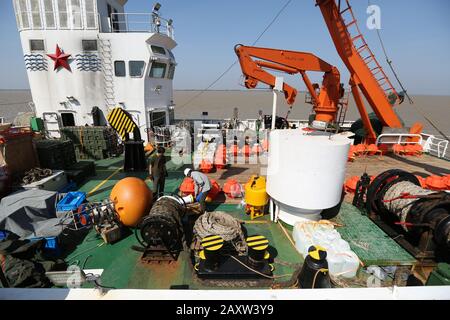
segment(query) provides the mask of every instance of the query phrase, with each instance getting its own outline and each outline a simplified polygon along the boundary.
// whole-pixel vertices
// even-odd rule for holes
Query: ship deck
[[[126,237],[114,244],[105,244],[95,231],[91,230],[80,238],[79,242],[66,251],[66,261],[71,264],[76,264],[85,269],[103,269],[102,285],[118,288],[151,289],[188,288],[193,289],[229,287],[271,287],[271,282],[258,282],[238,281],[221,283],[198,280],[193,269],[189,253],[183,251],[176,262],[166,263],[145,263],[140,260],[142,253],[132,250],[131,247],[138,244],[132,231]],[[359,257],[363,266],[376,265],[382,266],[395,265],[411,267],[417,262],[410,254],[381,230],[378,226],[349,203],[349,197],[343,201],[339,214],[334,220],[343,226],[338,228],[343,239],[348,241],[352,249]],[[272,223],[267,216],[252,221],[244,212],[237,199],[226,199],[224,196],[209,204],[207,209],[226,212],[243,221],[247,234],[261,234],[269,238],[271,255],[274,259],[276,283],[285,283],[302,262],[302,257],[296,250],[290,236],[290,228],[285,225]],[[372,176],[388,169],[398,168],[422,175],[450,173],[450,162],[425,155],[420,157],[406,158],[391,156],[359,158],[348,164],[347,176],[360,175],[365,171]],[[147,172],[129,174],[122,171],[123,157],[96,161],[96,175],[82,185],[79,189],[88,193],[88,200],[97,201],[107,198],[113,187],[119,180],[127,176],[136,176],[146,180],[147,184],[151,187],[151,181],[147,179]],[[232,177],[243,183],[252,175],[260,172],[260,164],[231,164],[227,169],[214,172],[208,175],[222,185],[227,178]],[[166,181],[165,192],[176,192],[183,179],[183,167],[179,167],[168,161],[169,176]],[[342,282],[338,286],[349,287],[366,287],[366,273],[360,272],[356,278]]]

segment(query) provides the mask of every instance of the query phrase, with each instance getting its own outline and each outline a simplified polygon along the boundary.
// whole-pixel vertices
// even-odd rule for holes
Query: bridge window
[[[30,47],[30,51],[45,51],[44,40],[30,39],[29,42]]]
[[[152,52],[156,54],[158,54],[165,55],[166,53],[164,48],[159,46],[151,45]]]
[[[156,78],[164,78],[166,69],[166,64],[164,63],[157,62],[153,62],[150,70],[149,77]]]
[[[82,47],[83,51],[97,51],[97,40],[82,40]]]
[[[125,77],[126,75],[126,71],[125,62],[123,61],[115,61],[114,64],[115,72],[115,76],[118,77]]]
[[[174,78],[175,68],[175,64],[172,63],[169,65],[168,76],[167,75],[168,79],[172,79]]]
[[[97,28],[96,19],[96,7],[95,0],[86,0],[84,1],[85,5],[85,10],[86,28],[89,29],[95,29]]]
[[[71,6],[71,16],[72,28],[75,29],[81,29],[82,27],[82,18],[81,9],[80,0],[71,0],[70,4]]]
[[[46,28],[48,28],[52,29],[56,27],[54,9],[53,4],[53,0],[45,0],[43,1],[44,7],[45,20],[45,24]]]
[[[31,1],[30,3],[31,7],[31,11],[32,23],[34,29],[41,29],[42,27],[42,23],[40,9],[40,2],[38,1]]]
[[[67,29],[68,27],[68,13],[66,0],[58,0],[58,13],[59,27],[62,29]]]
[[[130,77],[142,77],[144,73],[145,66],[145,62],[143,61],[129,61],[129,71]]]

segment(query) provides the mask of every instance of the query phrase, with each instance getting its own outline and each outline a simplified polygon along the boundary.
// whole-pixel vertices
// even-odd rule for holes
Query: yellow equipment
[[[266,192],[266,181],[265,177],[253,175],[245,185],[245,198],[246,207],[245,209],[247,214],[250,214],[251,219],[263,216],[269,199],[268,195]]]

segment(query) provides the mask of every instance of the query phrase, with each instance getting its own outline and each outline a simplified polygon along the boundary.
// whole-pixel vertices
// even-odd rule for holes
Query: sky
[[[224,1],[190,0],[159,0],[162,5],[160,12],[162,16],[174,19],[175,37],[178,44],[173,51],[178,63],[174,81],[174,88],[178,90],[187,89],[203,89],[207,87],[237,59],[232,48],[238,43],[251,45],[288,0],[228,0]],[[381,34],[388,54],[402,82],[410,94],[439,95],[450,95],[450,2],[445,0],[370,0],[371,4],[379,5],[381,12]],[[308,52],[313,53],[339,69],[344,83],[348,84],[348,72],[339,57],[332,42],[319,8],[315,6],[315,0],[292,0],[276,21],[257,42],[256,46]],[[0,0],[0,37],[1,41],[0,60],[0,89],[27,89],[28,85],[19,36],[17,29],[11,0]],[[368,0],[350,0],[366,39],[379,61],[388,70],[382,50],[375,30],[369,30],[366,26]],[[211,88],[223,90],[243,90],[241,68],[236,64],[226,75]],[[126,12],[151,12],[153,0],[129,0],[125,7]],[[302,91],[305,87],[298,77],[286,76],[284,80]],[[310,73],[313,81],[320,82],[322,75],[318,73]],[[388,73],[395,85],[395,79]]]

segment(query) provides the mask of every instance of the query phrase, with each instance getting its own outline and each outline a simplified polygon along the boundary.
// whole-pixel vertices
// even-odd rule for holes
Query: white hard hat
[[[193,170],[189,168],[186,168],[184,171],[184,175],[186,176],[190,175],[188,174]]]

